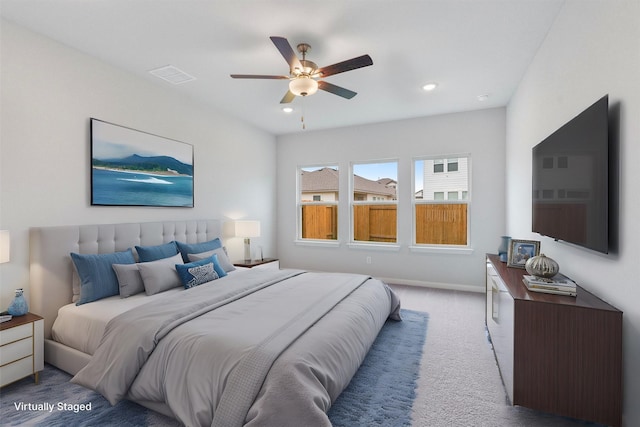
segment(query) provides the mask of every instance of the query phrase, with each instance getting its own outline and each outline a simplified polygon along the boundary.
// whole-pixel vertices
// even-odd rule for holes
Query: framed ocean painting
[[[106,206],[145,206],[194,207],[193,158],[193,146],[189,144],[91,118],[90,123],[91,145],[91,204]]]

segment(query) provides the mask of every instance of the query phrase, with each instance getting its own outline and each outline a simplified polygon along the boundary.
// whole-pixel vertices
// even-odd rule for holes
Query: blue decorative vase
[[[28,305],[23,295],[23,290],[22,288],[16,289],[15,293],[15,297],[14,299],[8,308],[8,313],[13,316],[20,316],[24,315],[28,313]]]
[[[501,236],[501,240],[500,245],[498,249],[498,253],[500,261],[503,262],[507,262],[508,256],[508,251],[511,238],[510,236]]]

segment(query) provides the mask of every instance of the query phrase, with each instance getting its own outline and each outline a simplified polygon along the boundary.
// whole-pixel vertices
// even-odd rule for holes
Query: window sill
[[[380,250],[381,251],[400,251],[400,245],[396,244],[367,243],[365,242],[351,242],[347,243],[348,247],[352,249]]]
[[[298,239],[293,242],[297,245],[302,246],[328,247],[338,247],[342,244],[335,240],[320,240],[302,239]]]
[[[421,253],[434,253],[445,254],[466,255],[473,254],[475,250],[471,247],[460,247],[443,245],[441,246],[425,246],[413,245],[409,246],[410,252]]]

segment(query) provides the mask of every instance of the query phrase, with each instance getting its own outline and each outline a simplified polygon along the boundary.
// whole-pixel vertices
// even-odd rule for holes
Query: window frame
[[[296,243],[301,245],[336,246],[340,246],[339,236],[340,224],[338,218],[340,209],[339,206],[341,189],[340,166],[340,162],[329,162],[325,163],[319,163],[299,165],[296,168]],[[313,200],[307,201],[303,201],[302,196],[302,171],[306,169],[314,169],[319,170],[323,168],[331,168],[336,170],[338,174],[338,181],[337,196],[335,200],[327,201],[317,201]],[[335,226],[335,239],[306,238],[302,236],[303,230],[303,206],[318,206],[320,205],[335,206],[336,211],[335,215],[336,219]]]
[[[472,158],[470,153],[460,153],[456,154],[448,154],[415,156],[411,158],[411,169],[412,173],[411,192],[412,196],[411,200],[412,232],[410,250],[420,252],[438,252],[449,251],[461,253],[472,253],[471,240],[471,225],[472,189]],[[443,204],[467,204],[466,245],[423,243],[417,243],[417,205],[441,205]],[[467,183],[466,198],[459,198],[455,200],[429,200],[425,198],[428,192],[424,180],[424,171],[428,168],[423,163],[423,187],[422,185],[423,199],[416,198],[415,195],[418,190],[416,184],[416,162],[420,161],[425,162],[431,160],[444,160],[444,164],[448,166],[448,160],[454,158],[467,158]],[[447,167],[444,172],[433,172],[433,175],[448,174]],[[461,173],[460,168],[460,162],[458,161],[458,170],[450,172],[453,173]],[[444,191],[445,195],[448,191]]]
[[[349,162],[348,197],[349,211],[350,215],[349,226],[349,237],[348,246],[355,248],[359,247],[364,248],[390,250],[397,250],[400,248],[399,239],[399,217],[398,213],[399,207],[399,190],[400,184],[398,175],[401,162],[399,158],[386,158],[380,159],[353,161]],[[396,186],[395,199],[391,200],[355,200],[355,187],[354,178],[355,170],[357,165],[377,164],[384,164],[387,163],[395,163],[396,167]],[[367,205],[377,206],[390,205],[394,205],[396,210],[395,233],[395,242],[387,242],[355,240],[355,231],[356,227],[355,220],[355,214],[356,206],[365,206]]]

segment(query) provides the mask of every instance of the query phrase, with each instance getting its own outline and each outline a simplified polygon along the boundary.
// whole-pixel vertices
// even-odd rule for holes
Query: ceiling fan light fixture
[[[290,91],[297,96],[306,96],[311,95],[317,92],[318,88],[318,82],[312,78],[306,77],[299,77],[290,81],[289,86]]]

